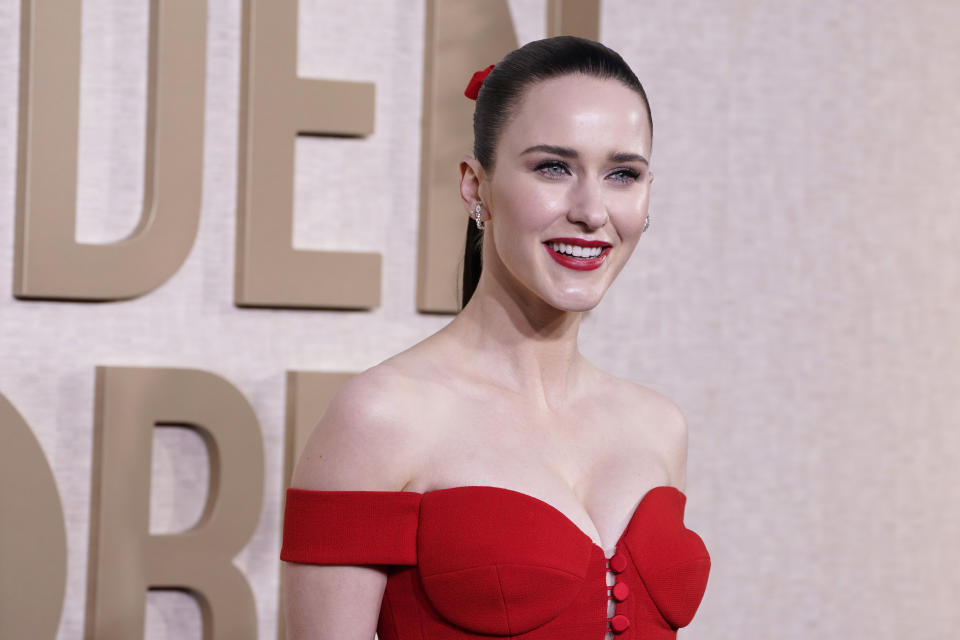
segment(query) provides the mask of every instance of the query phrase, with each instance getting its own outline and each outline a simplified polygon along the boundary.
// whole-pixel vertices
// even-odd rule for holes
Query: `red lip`
[[[580,246],[583,247],[604,247],[611,246],[610,243],[597,240],[591,240],[578,238],[562,237],[557,238],[551,238],[545,242],[556,242]]]
[[[602,265],[610,251],[610,246],[606,246],[603,250],[597,257],[588,259],[571,257],[557,252],[552,249],[548,243],[544,243],[543,245],[554,260],[561,265],[570,269],[583,271],[586,270],[592,270],[598,268]]]

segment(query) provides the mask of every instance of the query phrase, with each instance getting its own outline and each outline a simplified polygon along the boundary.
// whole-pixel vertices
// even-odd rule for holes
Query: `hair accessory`
[[[646,232],[646,231],[650,224],[650,217],[649,213],[648,213],[645,219],[644,227],[643,228],[641,232],[641,233]]]
[[[465,96],[473,100],[476,100],[481,86],[483,82],[492,70],[495,65],[490,65],[485,69],[480,71],[476,71],[471,78],[464,92]]]
[[[475,217],[476,225],[478,229],[483,230],[484,228],[484,224],[481,220],[481,212],[482,204],[478,201],[474,210],[475,212]]]

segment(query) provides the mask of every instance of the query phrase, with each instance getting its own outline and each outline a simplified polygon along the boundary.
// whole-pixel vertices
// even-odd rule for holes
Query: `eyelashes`
[[[571,173],[565,163],[555,160],[547,160],[536,165],[535,170],[540,173],[549,177],[556,177]]]
[[[625,168],[621,169],[617,169],[612,174],[618,176],[620,181],[629,182],[634,182],[640,177],[640,173],[632,169]]]
[[[547,177],[556,179],[572,173],[570,169],[565,162],[558,160],[548,160],[538,163],[534,168],[535,171]],[[631,183],[636,181],[641,177],[641,173],[631,168],[625,167],[619,167],[607,174],[614,182]]]

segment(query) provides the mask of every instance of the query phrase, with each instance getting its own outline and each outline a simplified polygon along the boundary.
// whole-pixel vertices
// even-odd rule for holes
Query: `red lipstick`
[[[611,245],[605,242],[593,240],[587,240],[575,238],[556,238],[548,241],[543,244],[551,257],[558,263],[565,267],[576,270],[592,270],[601,266],[605,260],[611,249]],[[591,258],[581,258],[570,256],[556,251],[549,245],[555,242],[569,244],[584,247],[604,247],[598,256]]]

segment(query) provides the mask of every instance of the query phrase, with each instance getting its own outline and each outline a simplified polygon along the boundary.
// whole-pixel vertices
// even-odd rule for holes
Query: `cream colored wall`
[[[691,429],[687,523],[706,539],[715,563],[701,611],[682,636],[689,639],[944,638],[957,634],[960,590],[960,243],[960,38],[960,4],[927,0],[909,6],[896,2],[688,2],[603,0],[600,37],[631,62],[651,96],[655,126],[652,228],[604,302],[584,320],[582,350],[604,368],[666,392],[684,408]],[[16,300],[11,294],[16,166],[19,2],[0,3],[0,293],[0,390],[30,423],[54,471],[68,526],[68,581],[59,639],[82,636],[90,490],[94,367],[99,364],[199,367],[224,375],[246,395],[257,411],[267,448],[265,506],[258,532],[237,562],[255,589],[261,638],[275,637],[284,403],[286,370],[362,370],[440,328],[449,318],[414,312],[423,3],[301,1],[300,74],[376,82],[376,132],[361,140],[311,138],[298,141],[296,247],[380,251],[383,256],[383,305],[370,312],[240,309],[232,305],[240,17],[238,2],[210,0],[203,215],[195,248],[174,278],[144,298],[103,304]],[[142,178],[147,2],[85,0],[84,13],[78,240],[106,243],[128,234],[139,218]],[[173,532],[189,525],[202,508],[205,454],[196,436],[163,428],[156,439],[152,530]],[[199,638],[199,613],[188,596],[153,592],[148,597],[147,638]],[[543,1],[510,2],[521,42],[543,36]]]

